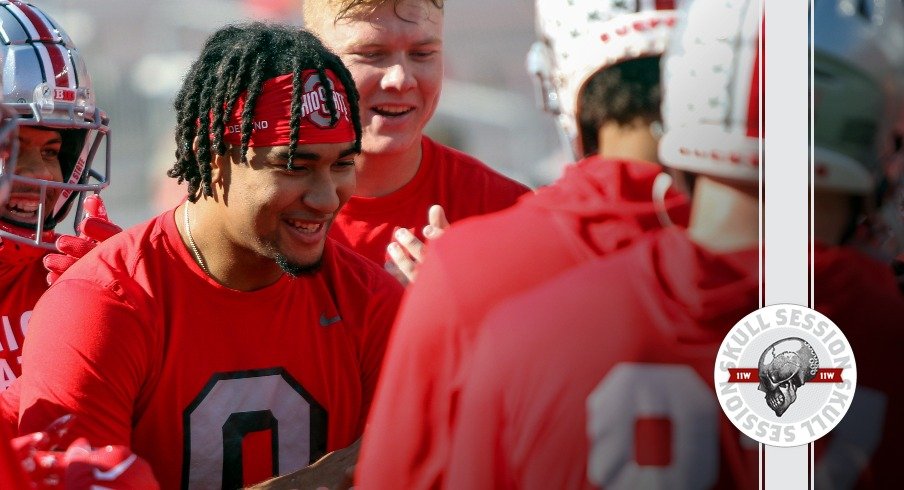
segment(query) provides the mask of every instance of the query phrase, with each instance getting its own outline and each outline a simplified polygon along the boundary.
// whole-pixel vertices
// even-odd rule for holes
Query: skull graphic
[[[777,341],[768,347],[761,355],[759,361],[759,376],[760,382],[758,389],[766,393],[765,399],[769,407],[780,417],[796,399],[796,390],[814,377],[819,367],[819,360],[814,349],[808,342],[796,337],[792,337]]]

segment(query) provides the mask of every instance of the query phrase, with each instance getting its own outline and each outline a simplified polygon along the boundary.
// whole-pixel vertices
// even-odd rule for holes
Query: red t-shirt
[[[0,244],[0,391],[5,390],[21,373],[21,355],[24,336],[33,307],[40,297],[49,288],[46,281],[47,271],[43,268],[42,257],[48,252],[37,248],[11,243]]]
[[[721,340],[734,323],[757,306],[757,253],[716,256],[692,244],[680,230],[665,230],[639,242],[626,252],[577,268],[509,301],[489,313],[477,341],[470,374],[464,384],[446,484],[450,488],[647,488],[657,481],[662,488],[756,488],[758,481],[756,444],[739,433],[722,413],[713,389],[712,369]],[[849,249],[818,247],[815,262],[815,306],[842,327],[857,357],[858,387],[846,417],[828,436],[816,442],[815,488],[889,488],[898,485],[900,460],[904,453],[897,441],[904,409],[900,388],[888,374],[889,361],[903,343],[899,325],[904,315],[904,303],[886,266]]]
[[[713,386],[714,359],[726,331],[757,305],[757,252],[718,257],[692,245],[681,230],[671,229],[645,239],[624,252],[583,265],[501,304],[487,315],[475,345],[469,375],[462,390],[446,481],[446,488],[488,489],[613,488],[757,488],[757,444],[739,432],[721,412]]]
[[[150,463],[162,487],[196,486],[234,488],[301,468],[328,452],[348,446],[361,436],[383,355],[386,339],[403,289],[387,272],[328,239],[321,272],[296,279],[286,275],[269,287],[244,293],[219,285],[200,270],[181,240],[171,210],[144,224],[110,238],[70,268],[35,306],[24,355],[26,369],[20,380],[20,434],[41,430],[62,414],[73,413],[76,419],[67,437],[84,436],[95,445],[118,444],[127,446]]]
[[[517,205],[494,215],[469,219],[457,224],[430,245],[430,251],[409,291],[396,324],[362,449],[356,482],[364,488],[427,488],[438,482],[447,461],[449,429],[453,422],[457,387],[470,352],[470,345],[485,312],[506,297],[518,293],[569,268],[626,245],[659,224],[651,198],[653,180],[660,170],[657,165],[632,161],[606,161],[591,157],[570,167],[557,183],[521,200]],[[665,199],[672,221],[685,224],[688,211],[686,198],[673,192]]]
[[[422,229],[427,223],[427,213],[430,206],[436,204],[442,205],[450,222],[456,222],[467,217],[495,212],[511,206],[522,195],[530,191],[527,187],[503,176],[471,156],[439,144],[423,136],[421,164],[414,178],[400,189],[386,196],[372,198],[355,196],[348,201],[337,217],[330,231],[330,237],[383,266],[386,261],[386,247],[392,240],[392,233],[397,228],[408,228],[424,242]]]

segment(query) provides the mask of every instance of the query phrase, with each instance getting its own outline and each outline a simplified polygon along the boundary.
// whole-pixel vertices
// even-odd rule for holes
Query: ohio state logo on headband
[[[303,77],[303,90],[301,112],[301,117],[306,118],[313,124],[320,128],[330,128],[330,115],[326,103],[326,92],[318,74],[316,73],[306,73]],[[327,82],[328,88],[333,91],[334,104],[339,115],[340,119],[350,120],[347,100],[344,93],[336,91],[333,81],[328,79]]]
[[[304,144],[353,142],[356,138],[350,115],[349,104],[345,88],[332,71],[326,70],[327,80],[325,85],[315,70],[302,71],[299,99],[301,106],[300,122],[298,130],[298,144]],[[248,147],[287,146],[291,141],[291,112],[293,88],[293,74],[285,74],[265,81],[255,102],[252,118],[252,127]],[[247,91],[241,94],[237,100],[225,128],[223,139],[227,144],[240,145],[242,135],[242,116],[247,98]],[[330,114],[327,104],[327,91],[331,91],[338,119],[334,125],[330,124]]]

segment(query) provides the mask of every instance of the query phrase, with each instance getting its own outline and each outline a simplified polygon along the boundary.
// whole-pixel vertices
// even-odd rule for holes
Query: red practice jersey
[[[901,463],[904,458],[904,448],[899,439],[904,432],[904,388],[894,375],[894,367],[904,341],[904,304],[893,273],[887,265],[849,248],[827,248],[816,245],[814,265],[814,294],[815,308],[830,318],[842,331],[848,340],[855,357],[857,369],[857,387],[848,412],[837,427],[815,443],[815,488],[893,488],[900,485]]]
[[[758,484],[756,444],[736,430],[720,409],[713,387],[713,365],[723,337],[736,321],[757,307],[757,261],[755,252],[717,256],[693,245],[681,231],[667,230],[643,240],[624,253],[577,268],[507,302],[489,314],[477,342],[469,377],[462,391],[459,417],[454,428],[453,447],[446,483],[449,488],[756,488]],[[904,316],[904,304],[886,267],[847,249],[819,249],[816,256],[816,307],[840,323],[858,358],[858,388],[848,414],[834,431],[817,443],[816,488],[852,488],[859,481],[861,487],[888,488],[896,484],[894,463],[903,455],[891,434],[900,429],[900,391],[884,376],[875,376],[884,356],[900,345],[902,335],[888,330]],[[841,324],[864,314],[872,321]],[[859,288],[851,295],[836,286]]]
[[[73,266],[48,291],[35,308],[24,353],[26,370],[20,380],[20,433],[36,432],[64,413],[76,415],[69,437],[85,436],[93,445],[124,444],[150,463],[162,488],[195,487],[235,488],[302,468],[327,452],[346,447],[360,437],[373,394],[388,334],[403,289],[395,279],[362,257],[327,239],[322,269],[316,274],[295,278],[285,275],[273,285],[249,293],[222,287],[200,270],[181,240],[171,210],[146,223],[107,240]]]
[[[48,288],[46,280],[47,272],[41,260],[46,251],[32,247],[11,243],[9,247],[5,244],[0,244],[0,322],[0,391],[5,390],[21,373],[21,358],[24,336],[33,307],[40,297]]]
[[[462,391],[459,416],[454,428],[453,447],[446,483],[448,488],[489,489],[572,488],[757,488],[757,443],[742,435],[721,412],[713,386],[714,359],[727,330],[757,306],[757,252],[715,257],[692,245],[681,231],[670,229],[646,238],[625,252],[581,266],[500,305],[487,316],[476,345],[470,373]]]
[[[429,138],[423,136],[421,145],[422,151],[421,163],[415,177],[403,187],[388,195],[375,198],[353,196],[346,204],[337,217],[329,234],[337,241],[383,266],[386,261],[386,248],[392,240],[392,233],[397,228],[409,228],[420,240],[425,241],[422,230],[427,223],[427,213],[430,206],[436,204],[442,205],[450,222],[456,222],[467,217],[495,212],[511,206],[522,195],[530,191],[527,187],[501,175],[473,157],[435,142]]]
[[[363,444],[356,482],[363,488],[429,488],[439,482],[448,458],[449,429],[454,420],[457,388],[470,354],[470,346],[486,311],[502,300],[578,264],[620,248],[660,225],[651,201],[653,180],[660,170],[656,164],[632,161],[606,161],[593,157],[571,166],[560,180],[502,212],[465,221],[452,227],[438,240],[431,242],[428,256],[408,292],[387,352],[388,356]],[[685,196],[669,193],[665,202],[673,221],[686,223],[688,209]]]

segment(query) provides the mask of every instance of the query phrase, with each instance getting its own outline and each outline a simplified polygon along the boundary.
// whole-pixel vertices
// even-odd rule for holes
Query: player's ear
[[[231,160],[238,157],[238,151],[232,146],[227,144],[226,152],[222,155],[212,149],[211,154],[211,184],[214,185],[218,184],[222,185],[224,182],[224,178],[230,167]]]

